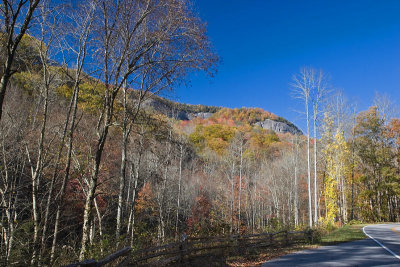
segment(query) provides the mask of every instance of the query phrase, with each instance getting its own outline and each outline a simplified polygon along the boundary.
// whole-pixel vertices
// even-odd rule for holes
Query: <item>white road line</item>
[[[365,228],[368,226],[364,226],[363,229],[364,234],[373,240],[379,245],[395,257],[400,260],[400,256],[396,254],[391,250],[385,246],[380,242],[368,234],[366,233]]]

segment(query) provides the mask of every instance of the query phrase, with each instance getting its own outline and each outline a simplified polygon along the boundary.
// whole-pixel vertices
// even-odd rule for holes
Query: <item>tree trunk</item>
[[[31,264],[36,266],[37,262],[37,258],[39,247],[38,241],[39,235],[39,227],[40,223],[38,201],[38,193],[40,181],[40,178],[43,166],[44,148],[44,142],[47,124],[48,102],[49,91],[48,72],[46,66],[43,71],[44,91],[43,116],[41,129],[40,134],[38,153],[36,165],[35,170],[31,164],[32,176],[32,207],[34,228],[33,243],[33,250]],[[29,152],[27,147],[27,152],[29,157]]]
[[[34,0],[28,2],[29,6],[26,14],[18,34],[14,37],[18,23],[19,17],[22,8],[27,2],[27,1],[19,1],[18,7],[16,8],[16,12],[9,10],[9,6],[13,5],[13,1],[3,1],[2,7],[4,14],[3,18],[5,23],[5,28],[7,29],[6,36],[7,42],[6,46],[7,52],[7,57],[5,61],[3,74],[0,81],[0,123],[2,118],[3,104],[8,84],[10,79],[14,72],[12,69],[14,59],[16,55],[16,51],[26,31],[29,27],[34,12],[38,5],[41,0]]]
[[[122,136],[122,145],[121,158],[120,179],[119,186],[118,205],[117,209],[116,228],[116,247],[120,246],[119,245],[120,239],[120,232],[123,207],[123,196],[125,188],[126,174],[126,164],[127,146],[129,134],[128,124],[127,103],[126,96],[127,98],[127,85],[125,84],[123,91],[123,113]]]
[[[105,141],[104,135],[105,137],[108,132],[108,126],[106,125],[106,129],[101,136],[102,136],[98,141],[98,149],[96,153],[95,159],[93,161],[93,168],[91,177],[89,182],[89,186],[86,198],[84,210],[81,246],[79,261],[83,261],[84,259],[89,239],[89,234],[92,217],[92,212],[93,202],[98,183],[98,176],[100,163]]]
[[[135,215],[135,209],[134,209],[136,197],[137,188],[139,176],[139,172],[140,160],[141,156],[139,156],[138,161],[138,165],[134,171],[134,186],[132,194],[132,198],[130,208],[130,214],[128,223],[127,234],[131,233],[130,238],[130,244],[131,248],[133,246],[134,236]],[[132,163],[132,169],[134,168]]]
[[[59,169],[59,165],[64,145],[65,138],[67,137],[67,133],[69,122],[70,116],[74,106],[76,90],[73,90],[73,92],[66,117],[60,145],[55,164],[55,166],[51,181],[47,200],[46,204],[44,221],[43,225],[42,242],[41,248],[42,246],[41,256],[45,253],[46,248],[45,244],[49,217],[50,213],[50,209],[51,201],[54,190],[56,180]],[[56,238],[56,232],[54,232],[53,239]],[[51,260],[55,256],[51,253]],[[56,218],[56,223],[60,222]],[[52,247],[52,251],[56,249]]]
[[[137,157],[136,169],[135,167],[133,163],[132,162],[131,169],[132,173],[133,171],[134,185],[132,194],[132,198],[130,202],[130,213],[129,217],[127,230],[127,234],[131,233],[130,238],[131,248],[133,245],[134,230],[135,218],[135,205],[137,189],[139,177],[139,171],[140,169],[144,146],[144,136],[145,132],[142,126],[142,130],[140,134],[139,145],[139,150],[138,148],[139,153]]]
[[[230,232],[232,235],[233,231],[233,227],[234,209],[234,178],[235,164],[234,162],[232,163],[231,176],[231,209],[230,227]]]
[[[66,165],[63,179],[59,195],[59,199],[57,202],[56,214],[56,218],[55,222],[52,246],[50,258],[51,263],[54,259],[54,255],[57,242],[58,229],[58,225],[60,222],[60,218],[61,210],[63,205],[65,193],[69,177],[71,165],[72,153],[74,136],[75,124],[76,117],[78,106],[77,107],[78,102],[79,92],[79,81],[80,73],[77,73],[77,77],[75,81],[73,92],[72,110],[72,114],[70,126],[68,132],[68,141],[67,154]],[[66,126],[68,123],[68,119],[66,119]]]
[[[305,103],[306,107],[306,114],[307,134],[307,175],[308,195],[308,200],[309,220],[309,226],[311,229],[313,225],[312,206],[311,187],[311,177],[310,158],[310,134],[309,127],[310,129],[309,122],[309,116],[308,97]]]
[[[81,247],[79,259],[81,262],[84,258],[86,252],[89,235],[90,228],[90,223],[92,218],[92,214],[93,202],[98,183],[98,177],[102,155],[104,147],[108,133],[109,128],[111,124],[111,120],[113,112],[113,105],[115,97],[111,98],[106,97],[106,111],[103,128],[100,130],[98,126],[98,138],[96,148],[96,152],[95,156],[92,161],[93,167],[92,172],[89,183],[89,186],[85,202],[84,211],[82,231]],[[103,118],[101,114],[100,119]]]
[[[296,134],[295,138],[295,142],[294,157],[294,194],[294,210],[295,224],[296,228],[299,224],[298,204],[298,184],[297,169],[298,151],[298,143],[297,145],[298,140],[298,136]]]
[[[179,170],[178,187],[177,206],[176,210],[176,214],[175,233],[175,241],[178,241],[178,234],[179,218],[180,202],[181,188],[182,174],[182,170],[183,152],[183,144],[180,144],[180,149],[179,166]]]
[[[317,131],[316,127],[317,113],[317,107],[318,106],[314,105],[315,107],[313,119],[314,141],[314,224],[317,224],[318,220],[318,208],[317,195],[318,191],[317,186]]]
[[[239,188],[238,205],[238,224],[237,229],[238,233],[240,233],[241,221],[241,202],[242,184],[242,173],[243,155],[243,142],[241,139],[240,150],[240,157],[239,174]]]

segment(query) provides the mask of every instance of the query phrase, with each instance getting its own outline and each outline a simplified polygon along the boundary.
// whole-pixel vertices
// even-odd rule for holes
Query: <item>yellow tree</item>
[[[323,131],[322,136],[322,140],[324,144],[324,147],[322,152],[325,160],[325,168],[324,191],[325,202],[326,208],[326,212],[324,220],[324,224],[331,224],[335,222],[338,208],[337,207],[337,188],[335,168],[335,158],[334,156],[335,152],[335,148],[333,134],[333,121],[331,117],[326,113],[324,117]]]
[[[350,151],[347,143],[345,139],[343,131],[338,128],[335,135],[336,168],[337,176],[337,187],[339,195],[338,196],[339,214],[339,218],[342,223],[346,223],[348,215],[347,208],[347,197],[348,185],[347,187],[348,180],[347,178],[349,173],[350,167],[348,163],[348,160],[350,156]]]
[[[327,224],[331,224],[339,220],[344,223],[347,219],[347,203],[346,199],[347,189],[347,181],[346,177],[348,172],[348,165],[345,160],[349,157],[349,149],[343,133],[340,128],[334,130],[332,117],[325,113],[323,135],[322,137],[324,145],[323,153],[326,165],[325,169],[324,192],[326,207],[326,213],[324,221]]]

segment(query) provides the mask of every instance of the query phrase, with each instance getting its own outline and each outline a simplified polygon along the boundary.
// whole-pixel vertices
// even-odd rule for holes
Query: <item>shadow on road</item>
[[[307,250],[284,256],[280,258],[267,262],[262,265],[263,267],[280,266],[400,266],[400,261],[395,258],[382,248],[377,245],[373,240],[368,239],[367,239],[330,246],[326,246],[315,249]]]

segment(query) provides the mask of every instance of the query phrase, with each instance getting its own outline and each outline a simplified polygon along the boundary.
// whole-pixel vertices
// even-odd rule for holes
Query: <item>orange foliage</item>
[[[253,124],[257,122],[267,120],[265,119],[270,119],[274,120],[278,118],[276,115],[270,112],[264,110],[260,108],[239,108],[241,109],[235,108],[236,109],[223,108],[215,114],[212,116],[215,118],[220,118],[226,120],[232,120],[236,122],[236,123],[240,122],[242,123]]]
[[[388,134],[390,138],[394,138],[397,145],[400,146],[400,119],[396,118],[391,120],[389,125],[388,126]]]
[[[144,213],[149,211],[153,211],[155,206],[153,193],[152,188],[150,183],[145,183],[142,188],[138,193],[138,197],[135,204],[135,210],[139,213]]]

